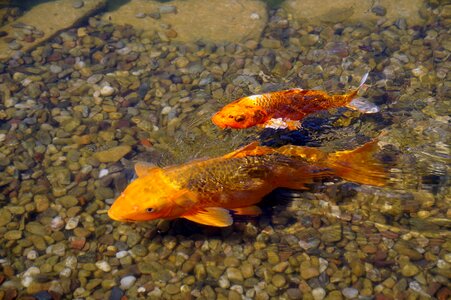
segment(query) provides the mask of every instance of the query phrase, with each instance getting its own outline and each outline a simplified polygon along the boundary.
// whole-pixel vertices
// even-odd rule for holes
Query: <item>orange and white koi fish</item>
[[[157,219],[165,219],[184,218],[202,224],[220,227],[230,226],[233,222],[232,214],[243,215],[259,215],[261,211],[256,205],[267,194],[279,187],[295,189],[303,189],[316,178],[328,176],[337,176],[358,183],[382,186],[386,181],[386,174],[382,165],[372,156],[378,148],[376,140],[351,151],[341,151],[333,153],[326,153],[316,148],[288,145],[277,148],[261,146],[254,143],[223,156],[204,160],[197,160],[185,164],[161,168],[142,163],[136,164],[135,169],[138,176],[119,196],[108,211],[109,218],[119,221],[141,221]]]
[[[317,90],[305,90],[297,88],[244,97],[236,100],[225,106],[211,118],[213,123],[223,129],[227,128],[242,129],[256,126],[275,128],[275,129],[282,128],[296,129],[300,127],[300,120],[306,116],[315,112],[332,108],[341,107],[346,107],[366,113],[373,113],[378,112],[378,107],[373,104],[365,102],[356,96],[368,77],[368,72],[363,77],[358,88],[344,95],[330,95],[325,92]]]

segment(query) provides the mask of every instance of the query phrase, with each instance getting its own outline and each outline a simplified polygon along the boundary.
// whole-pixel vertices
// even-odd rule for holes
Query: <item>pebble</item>
[[[419,269],[415,264],[409,263],[407,263],[401,267],[401,274],[406,277],[412,277],[418,274],[420,270]]]
[[[177,12],[177,10],[175,6],[169,5],[164,5],[159,7],[159,13],[162,14],[172,14]]]
[[[11,222],[12,218],[12,214],[5,208],[0,208],[0,227],[2,227]]]
[[[380,16],[385,16],[387,12],[386,8],[383,7],[383,6],[375,5],[377,6],[373,6],[371,10],[375,15]]]
[[[53,63],[50,67],[50,71],[55,74],[57,74],[61,72],[62,70],[63,69],[59,66],[57,65],[53,65]]]
[[[232,283],[242,283],[244,279],[243,276],[241,272],[238,268],[230,267],[229,269],[228,267],[226,271],[227,277]]]
[[[105,272],[110,272],[111,270],[111,266],[107,263],[109,262],[103,261],[99,261],[95,263],[96,267],[101,270]]]
[[[289,288],[286,293],[287,293],[288,298],[292,300],[298,300],[302,299],[302,295],[301,291],[297,288]],[[316,298],[315,300],[317,300]]]
[[[108,169],[101,169],[99,172],[99,178],[102,178],[108,175],[109,173]]]
[[[272,282],[276,287],[281,288],[286,284],[286,280],[284,276],[280,274],[275,274],[272,279]]]
[[[72,217],[67,220],[65,228],[67,230],[71,230],[75,229],[78,225],[80,218],[79,216],[75,216],[77,217]]]
[[[83,7],[84,5],[84,1],[80,0],[75,0],[72,5],[73,7],[78,9]]]
[[[103,75],[101,74],[95,74],[91,75],[87,80],[86,79],[87,83],[91,84],[95,84],[99,82],[103,79]]]
[[[113,147],[107,150],[96,152],[94,155],[95,158],[104,163],[109,162],[116,162],[118,161],[127,154],[131,151],[131,146],[127,145],[123,145],[119,146]]]
[[[15,40],[9,43],[8,44],[9,49],[14,50],[18,50],[22,48],[22,45]]]
[[[359,293],[357,289],[353,288],[352,288],[346,287],[348,288],[344,288],[342,291],[343,296],[347,299],[353,299],[357,298],[357,297]]]
[[[314,299],[315,300],[320,300],[324,299],[326,295],[326,291],[321,287],[316,287],[318,288],[314,288],[311,293]]]
[[[18,230],[9,230],[11,231],[7,231],[4,235],[4,238],[8,240],[17,240],[22,238],[22,231]]]
[[[111,96],[113,95],[115,90],[114,89],[113,87],[106,85],[107,86],[103,86],[100,91],[100,94],[105,97]]]
[[[126,276],[121,279],[120,282],[120,288],[123,290],[127,290],[133,286],[133,285],[136,281],[136,277],[129,275],[131,276]]]

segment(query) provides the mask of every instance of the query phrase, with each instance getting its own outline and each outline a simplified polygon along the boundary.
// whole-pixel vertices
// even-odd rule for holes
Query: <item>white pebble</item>
[[[77,266],[77,258],[75,256],[71,255],[72,256],[68,256],[65,261],[65,266],[71,269],[75,269]]]
[[[162,109],[161,114],[164,115],[165,115],[169,114],[172,108],[170,106],[166,106]]]
[[[6,134],[2,133],[0,135],[0,142],[2,142],[6,140]]]
[[[109,172],[108,169],[101,169],[99,172],[99,178],[106,177],[104,176],[108,175]]]
[[[32,80],[28,78],[26,78],[21,82],[24,87],[28,86],[31,82],[32,84]]]
[[[52,219],[51,224],[51,228],[53,231],[57,231],[64,227],[64,223],[63,219],[59,216],[56,216],[56,217]]]
[[[121,279],[120,282],[120,287],[122,290],[126,290],[133,286],[136,280],[136,277],[129,275],[131,276],[126,276]]]
[[[243,294],[244,292],[243,287],[240,285],[234,285],[230,287],[230,290],[233,290],[239,293],[239,294]]]
[[[354,288],[351,288],[347,287],[349,288],[344,288],[342,291],[343,296],[348,299],[353,299],[357,297],[359,292],[358,291],[358,290]]]
[[[123,250],[116,253],[116,258],[120,259],[127,256],[128,255],[128,251]]]
[[[63,268],[65,269],[61,270],[59,274],[60,274],[60,276],[68,278],[71,276],[72,270],[69,268]]]
[[[75,229],[78,225],[80,218],[79,216],[75,216],[77,217],[73,217],[69,218],[65,227],[66,230],[70,230]]]
[[[230,286],[230,282],[226,276],[221,276],[218,281],[220,287],[224,289],[228,289]]]
[[[256,20],[260,19],[260,15],[257,13],[253,13],[250,15],[250,19],[252,20]]]
[[[27,259],[32,260],[36,259],[38,256],[38,255],[37,251],[33,250],[30,250],[27,254]]]
[[[96,267],[101,270],[105,272],[109,272],[111,271],[111,267],[108,262],[104,261],[99,261],[95,263]]]
[[[319,287],[312,290],[312,295],[314,299],[315,300],[321,300],[325,298],[326,294],[325,290],[323,288]]]
[[[141,286],[141,288],[140,286],[137,290],[138,293],[142,293],[146,292],[146,289],[145,288]]]
[[[319,258],[319,266],[320,264],[319,270],[321,274],[323,272],[327,269],[328,265],[328,261],[322,258]]]
[[[21,280],[21,284],[25,287],[29,287],[33,281],[33,278],[30,276],[26,276]]]
[[[110,86],[106,85],[101,88],[100,93],[103,96],[109,96],[113,95],[114,91],[114,88]]]
[[[417,292],[422,293],[423,291],[420,284],[416,281],[413,281],[409,283],[409,288]]]

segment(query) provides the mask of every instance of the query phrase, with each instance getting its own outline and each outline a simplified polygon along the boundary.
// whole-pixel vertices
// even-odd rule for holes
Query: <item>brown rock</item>
[[[103,20],[109,22],[122,25],[129,24],[135,28],[155,33],[160,30],[162,24],[170,25],[171,29],[163,34],[159,32],[161,38],[170,38],[176,40],[185,42],[190,41],[205,40],[215,42],[229,41],[230,42],[241,42],[251,39],[259,39],[267,20],[267,14],[265,5],[262,1],[252,0],[231,1],[213,0],[193,0],[189,1],[179,0],[174,0],[169,3],[176,8],[175,13],[168,13],[160,14],[160,18],[137,18],[136,15],[141,12],[158,12],[163,3],[158,1],[138,0],[132,0],[116,10],[103,15]]]
[[[419,11],[424,5],[424,0],[401,0],[397,1],[387,0],[382,0],[375,2],[371,0],[344,0],[340,1],[332,0],[323,0],[319,6],[317,0],[305,0],[301,1],[293,0],[288,0],[283,3],[282,7],[295,19],[313,24],[328,23],[350,22],[371,21],[375,21],[382,18],[371,11],[375,3],[385,9],[387,13],[383,17],[393,22],[401,18],[405,18],[409,26],[423,24],[424,20],[420,16]]]

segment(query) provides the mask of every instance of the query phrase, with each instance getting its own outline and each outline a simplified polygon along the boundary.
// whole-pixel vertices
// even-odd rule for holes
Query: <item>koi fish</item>
[[[183,164],[162,168],[143,163],[135,164],[135,170],[138,177],[127,186],[108,211],[109,218],[119,221],[143,221],[147,220],[184,218],[201,224],[220,227],[230,226],[233,222],[232,214],[258,216],[262,211],[255,205],[267,194],[279,187],[294,189],[306,189],[306,184],[310,183],[316,178],[334,175],[358,183],[382,186],[386,181],[386,174],[382,165],[372,156],[378,148],[377,141],[372,141],[352,151],[341,151],[333,153],[326,153],[316,148],[288,145],[277,148],[265,147],[254,143],[220,157],[202,160],[197,160]]]
[[[301,124],[299,121],[309,114],[319,111],[339,107],[346,107],[366,113],[374,113],[378,112],[378,107],[373,104],[365,102],[356,97],[368,77],[368,72],[363,77],[358,88],[342,95],[330,95],[325,92],[317,90],[305,90],[297,88],[244,97],[236,100],[225,106],[211,118],[213,123],[223,129],[227,128],[242,129],[257,126],[273,128],[288,128],[291,130],[299,128]]]

